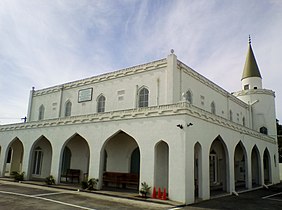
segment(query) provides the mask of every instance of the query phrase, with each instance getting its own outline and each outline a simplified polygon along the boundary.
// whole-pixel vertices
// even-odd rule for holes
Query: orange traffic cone
[[[156,188],[154,187],[153,189],[152,198],[156,198]]]
[[[161,197],[161,190],[159,186],[158,191],[158,199],[161,199],[162,195]]]
[[[167,200],[166,189],[165,187],[164,190],[162,200]]]

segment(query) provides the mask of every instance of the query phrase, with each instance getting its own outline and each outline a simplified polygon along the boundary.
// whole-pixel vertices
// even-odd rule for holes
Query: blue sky
[[[131,66],[167,57],[172,47],[180,60],[198,72],[230,92],[241,90],[241,77],[247,50],[248,37],[251,33],[253,49],[263,78],[263,87],[276,91],[276,103],[277,117],[282,123],[282,88],[281,81],[282,59],[281,55],[282,43],[282,1],[277,0],[144,0],[14,0],[0,0],[0,7],[0,104],[0,124],[20,122],[20,118],[26,116],[30,88],[40,89]]]

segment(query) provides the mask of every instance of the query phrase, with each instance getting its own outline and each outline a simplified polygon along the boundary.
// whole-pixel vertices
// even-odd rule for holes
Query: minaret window
[[[267,128],[263,126],[263,127],[260,128],[260,133],[267,135],[268,133],[268,129]]]
[[[148,107],[149,92],[147,88],[142,88],[139,92],[139,107]]]
[[[105,112],[105,104],[106,98],[102,95],[100,96],[99,97],[97,101],[97,112],[100,113]]]
[[[249,84],[245,85],[244,86],[244,90],[249,90]]]
[[[42,105],[39,107],[39,113],[38,120],[43,120],[44,118],[45,107]]]

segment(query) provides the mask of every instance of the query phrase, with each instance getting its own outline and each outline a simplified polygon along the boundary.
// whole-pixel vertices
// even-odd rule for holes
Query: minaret
[[[241,81],[242,85],[242,90],[232,94],[244,102],[249,105],[248,112],[247,116],[244,116],[247,121],[244,125],[256,131],[270,136],[276,138],[276,124],[275,101],[275,95],[274,91],[265,89],[262,86],[262,78],[252,49],[250,35],[249,37],[248,50],[244,67]]]
[[[242,90],[257,89],[262,89],[262,78],[256,61],[252,48],[251,43],[251,39],[249,35],[249,41],[248,50],[245,63],[241,81],[242,81]]]

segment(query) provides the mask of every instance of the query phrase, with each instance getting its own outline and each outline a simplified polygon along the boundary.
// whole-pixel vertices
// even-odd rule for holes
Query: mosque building
[[[280,182],[279,173],[276,125],[275,102],[275,91],[262,88],[262,77],[249,40],[248,50],[241,80],[242,88],[239,92],[230,93],[198,73],[179,60],[172,50],[167,58],[88,78],[38,90],[31,89],[26,123],[0,125],[0,177],[9,177],[13,171],[25,172],[25,180],[39,180],[51,175],[55,177],[56,183],[67,182],[79,182],[86,177],[99,179],[98,189],[112,189],[125,187],[137,192],[143,181],[153,188],[166,189],[168,198],[188,205],[198,200],[209,199],[219,193],[235,193]],[[66,177],[66,173],[71,171],[75,174]]]

